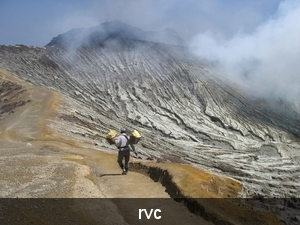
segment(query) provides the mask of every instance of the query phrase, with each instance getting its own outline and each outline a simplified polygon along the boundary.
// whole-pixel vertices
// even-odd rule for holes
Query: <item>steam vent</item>
[[[4,206],[0,208],[0,220],[3,224],[60,224],[300,224],[300,191],[300,118],[297,112],[284,113],[266,100],[250,97],[232,83],[220,78],[214,65],[200,59],[191,53],[180,36],[172,29],[156,32],[145,31],[117,21],[104,23],[88,29],[74,29],[55,37],[43,48],[22,45],[10,46],[0,46],[0,193]],[[117,162],[117,148],[107,142],[105,138],[109,130],[118,130],[122,127],[139,131],[142,137],[139,143],[135,145],[137,155],[132,150],[129,173],[123,177]],[[161,209],[159,220],[142,220],[138,218],[139,209],[155,209]],[[29,223],[17,223],[24,220]]]

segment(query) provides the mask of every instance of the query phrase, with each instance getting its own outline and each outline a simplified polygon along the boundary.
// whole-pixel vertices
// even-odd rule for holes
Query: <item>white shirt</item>
[[[124,147],[127,146],[128,146],[128,141],[130,138],[131,137],[129,137],[124,133],[122,134],[120,134],[115,141],[115,145],[119,148],[120,151],[124,150]],[[128,140],[127,139],[128,137]]]

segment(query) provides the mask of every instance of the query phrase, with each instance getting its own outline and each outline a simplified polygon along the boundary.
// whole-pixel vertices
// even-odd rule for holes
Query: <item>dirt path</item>
[[[6,119],[0,122],[1,132],[1,137],[9,141],[22,141],[38,139],[40,138],[42,133],[41,130],[43,126],[44,121],[43,120],[45,114],[55,95],[55,93],[44,89],[36,88],[29,88],[27,90],[29,94],[28,97],[32,100],[20,109],[6,117]]]
[[[17,86],[22,87],[23,90],[22,95],[24,96],[19,96],[19,98],[24,97],[22,98],[29,100],[26,104],[20,107],[13,109],[12,112],[7,115],[4,120],[0,121],[0,138],[9,141],[18,141],[16,142],[40,139],[45,132],[43,129],[47,115],[49,109],[58,96],[58,93],[44,88],[40,88],[29,84],[15,77],[11,74],[4,70],[0,70],[1,77],[0,81],[5,82],[13,82]],[[12,92],[8,97],[15,98],[17,94]]]
[[[56,196],[65,197],[61,194],[74,197],[104,197],[113,198],[117,197],[126,198],[148,198],[152,197],[157,198],[169,198],[164,188],[160,183],[156,183],[148,177],[138,173],[132,172],[125,176],[120,176],[121,172],[116,161],[116,155],[110,155],[102,154],[98,151],[89,151],[87,145],[86,149],[74,147],[60,142],[60,140],[50,140],[46,137],[51,135],[51,131],[47,128],[46,124],[56,115],[54,104],[58,103],[60,98],[58,93],[53,91],[31,85],[18,79],[6,71],[0,70],[0,80],[5,81],[11,81],[18,85],[22,86],[25,90],[24,94],[30,101],[24,105],[18,108],[12,113],[6,116],[4,120],[0,121],[0,134],[1,152],[0,163],[2,166],[2,180],[4,179],[7,185],[10,186],[9,191],[0,192],[3,197],[30,197],[34,192],[33,188],[41,184],[40,180],[34,179],[43,172],[43,179],[48,177],[50,183],[53,176],[52,184],[59,182],[54,177],[63,177],[69,181],[68,185],[72,184],[73,188],[55,194]],[[40,186],[38,191],[34,196],[50,195],[52,188],[45,186],[45,194]],[[12,182],[17,179],[22,180],[27,183],[22,190],[19,184]],[[55,170],[47,173],[44,168],[52,167],[57,168],[58,173]],[[22,176],[24,171],[28,172],[26,177]],[[22,166],[17,168],[12,167],[14,164]],[[62,180],[60,185],[64,186]],[[2,188],[7,187],[2,184]]]

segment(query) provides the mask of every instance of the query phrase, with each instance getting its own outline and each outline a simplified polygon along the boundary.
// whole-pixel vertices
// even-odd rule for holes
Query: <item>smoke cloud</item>
[[[300,0],[285,0],[279,6],[277,13],[265,22],[261,24],[250,34],[239,32],[233,37],[228,39],[217,37],[214,33],[209,31],[198,35],[192,40],[191,45],[193,52],[203,58],[213,62],[225,77],[242,86],[242,88],[257,97],[267,97],[271,99],[284,100],[292,103],[300,110],[300,60]]]

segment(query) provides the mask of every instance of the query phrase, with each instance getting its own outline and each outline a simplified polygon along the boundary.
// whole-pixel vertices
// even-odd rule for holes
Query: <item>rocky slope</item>
[[[50,125],[54,129],[75,135],[79,141],[88,141],[100,147],[113,148],[105,142],[104,137],[109,129],[118,129],[123,126],[133,129],[137,129],[142,133],[143,138],[137,149],[141,159],[186,163],[211,171],[230,176],[244,183],[243,196],[300,197],[300,181],[299,120],[295,117],[284,114],[269,106],[266,101],[249,98],[235,86],[219,79],[213,67],[206,64],[193,55],[183,46],[164,44],[145,38],[147,33],[140,30],[134,32],[120,23],[118,29],[105,30],[94,28],[85,32],[78,30],[61,35],[54,39],[44,48],[21,46],[0,46],[0,67],[8,70],[27,82],[63,93],[69,99],[63,107],[62,112],[72,106],[73,112],[59,115],[66,123],[62,125],[54,122]]]
[[[2,101],[0,103],[1,112],[0,131],[0,195],[1,199],[0,218],[0,224],[39,224],[43,223],[60,224],[140,224],[137,213],[139,208],[154,207],[161,209],[162,219],[154,224],[216,224],[212,221],[239,225],[242,220],[252,225],[253,218],[263,224],[282,224],[277,217],[273,214],[253,210],[238,204],[219,198],[238,197],[242,189],[242,183],[219,174],[206,171],[182,163],[152,162],[148,160],[133,159],[130,168],[130,174],[122,176],[116,161],[116,151],[95,145],[95,140],[88,135],[91,131],[90,126],[73,115],[78,108],[87,115],[93,115],[94,120],[101,120],[101,116],[88,109],[86,105],[55,91],[33,85],[19,79],[7,71],[0,68],[0,85]],[[243,217],[238,216],[237,211],[245,213]],[[143,224],[152,224],[152,221],[142,221]],[[192,208],[193,214],[187,209]]]

